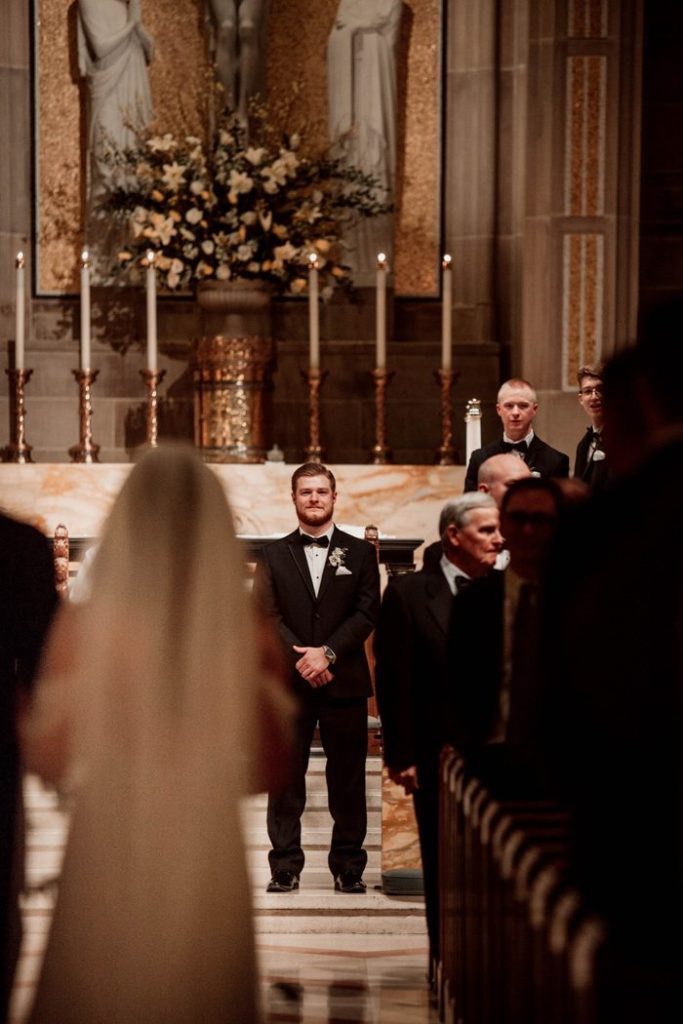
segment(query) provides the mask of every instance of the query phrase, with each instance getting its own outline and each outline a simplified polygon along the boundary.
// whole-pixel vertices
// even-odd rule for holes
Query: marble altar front
[[[344,465],[335,470],[338,493],[335,520],[339,526],[362,530],[369,524],[376,525],[383,536],[422,538],[427,544],[436,539],[439,513],[444,504],[462,492],[465,471],[463,466],[398,466]],[[132,467],[127,464],[79,465],[65,464],[2,464],[0,468],[0,508],[51,535],[58,524],[63,523],[72,537],[97,537],[115,498]],[[290,495],[290,478],[295,466],[277,463],[255,465],[211,465],[222,483],[231,505],[237,533],[248,536],[265,536],[288,532],[296,525]],[[416,561],[421,561],[421,546],[415,552]]]

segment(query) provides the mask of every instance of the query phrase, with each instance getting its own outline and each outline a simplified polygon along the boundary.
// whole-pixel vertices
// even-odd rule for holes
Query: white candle
[[[319,300],[318,277],[318,254],[312,253],[308,257],[309,263],[309,365],[311,370],[319,370],[320,360],[319,335]]]
[[[155,253],[151,250],[146,253],[146,303],[147,325],[147,370],[156,373],[158,368],[157,351],[157,321],[156,286]]]
[[[376,296],[376,369],[386,369],[386,284],[388,265],[385,253],[379,253],[377,257]]]
[[[442,356],[441,363],[443,371],[450,371],[452,364],[452,260],[450,255],[446,254],[443,258],[442,265],[443,300],[442,309]]]
[[[24,370],[25,342],[25,262],[23,252],[19,252],[16,257],[16,318],[15,341],[15,356],[14,369],[19,370]]]
[[[90,333],[91,325],[90,284],[90,259],[88,250],[84,249],[81,254],[81,297],[80,344],[80,371],[89,371],[91,367],[91,337]]]

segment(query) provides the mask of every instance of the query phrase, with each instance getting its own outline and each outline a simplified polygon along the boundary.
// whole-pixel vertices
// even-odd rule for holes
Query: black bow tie
[[[525,441],[515,442],[507,442],[503,441],[503,447],[505,452],[517,452],[524,456],[528,453],[528,447]]]
[[[468,587],[471,582],[471,578],[459,574],[455,576],[456,595]]]
[[[299,543],[305,546],[311,545],[318,546],[322,548],[327,548],[329,545],[329,537],[325,535],[318,537],[313,537],[304,533],[299,533]]]

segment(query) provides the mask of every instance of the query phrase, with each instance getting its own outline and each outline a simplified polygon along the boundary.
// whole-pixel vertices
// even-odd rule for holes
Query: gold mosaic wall
[[[83,240],[85,99],[77,68],[76,41],[76,0],[36,0],[38,76],[36,94],[38,119],[37,196],[39,259],[39,290],[48,294],[78,291],[78,257]],[[399,102],[395,280],[398,294],[435,295],[438,285],[440,213],[440,0],[406,0],[404,10],[399,60]],[[327,140],[326,46],[339,0],[270,0],[268,88],[270,101],[286,125],[303,128],[311,146],[323,148]],[[155,40],[156,51],[149,71],[157,125],[161,131],[199,132],[208,119],[208,57],[204,28],[205,0],[142,0],[143,23]]]

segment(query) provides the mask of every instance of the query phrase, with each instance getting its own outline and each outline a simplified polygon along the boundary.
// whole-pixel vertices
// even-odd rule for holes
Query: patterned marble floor
[[[309,1024],[344,1024],[349,1021],[367,1024],[436,1024],[438,1016],[430,997],[425,975],[427,956],[426,942],[422,937],[410,935],[355,935],[323,934],[309,935],[283,934],[263,936],[258,945],[261,967],[263,1001],[267,1024],[278,1022]]]

